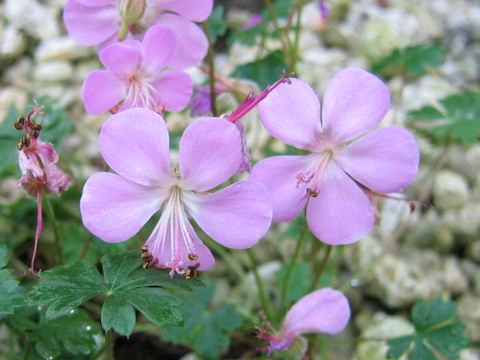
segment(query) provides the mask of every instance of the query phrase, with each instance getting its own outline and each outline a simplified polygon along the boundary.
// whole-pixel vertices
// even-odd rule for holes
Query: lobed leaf
[[[287,68],[283,60],[284,59],[283,52],[278,50],[271,53],[267,56],[259,60],[238,66],[233,72],[232,77],[250,79],[257,82],[262,89],[276,82],[281,77],[283,70]]]
[[[405,74],[412,76],[417,76],[424,75],[428,69],[438,67],[444,63],[445,57],[447,50],[439,45],[427,45],[422,44],[418,45],[410,46],[402,49],[396,48],[385,58],[373,65],[372,71],[376,73],[383,74],[387,73],[399,75]]]
[[[433,138],[437,141],[443,142],[447,140],[453,140],[462,143],[471,144],[477,142],[480,135],[480,93],[472,91],[465,91],[461,93],[452,95],[440,100],[440,104],[442,105],[442,109],[438,109],[432,106],[426,106],[408,113],[411,119],[417,122],[428,122],[432,125],[428,128],[417,128]]]
[[[182,314],[185,320],[184,327],[168,326],[161,336],[164,341],[168,341],[176,344],[183,343],[192,346],[197,354],[208,359],[217,359],[221,351],[229,346],[229,339],[225,332],[234,330],[242,326],[243,322],[241,314],[235,310],[235,306],[231,304],[225,304],[213,311],[208,311],[216,286],[214,282],[208,282],[205,287],[198,287],[194,288],[191,294],[184,299],[184,304],[180,308]]]
[[[408,360],[437,360],[437,357],[433,349],[452,359],[459,359],[459,351],[469,346],[469,340],[463,333],[465,329],[465,325],[459,321],[455,321],[457,308],[455,303],[437,298],[430,304],[423,300],[418,301],[412,309],[411,315],[415,328],[415,333],[411,335],[397,337],[388,341],[387,344],[389,348],[387,352],[387,358],[398,358],[408,352]],[[413,341],[413,348],[411,345]]]
[[[152,322],[160,326],[171,324],[178,325],[182,323],[182,316],[178,309],[181,303],[175,293],[158,288],[158,286],[174,289],[191,290],[191,286],[202,285],[198,280],[172,279],[164,272],[143,269],[141,257],[137,251],[110,254],[103,257],[101,261],[103,272],[103,277],[93,264],[83,261],[59,267],[44,272],[40,274],[41,281],[31,291],[28,295],[29,304],[43,305],[47,307],[46,318],[50,320],[68,312],[100,294],[106,296],[101,315],[101,322],[104,330],[113,329],[123,335],[130,335],[135,324],[135,308],[145,315]]]

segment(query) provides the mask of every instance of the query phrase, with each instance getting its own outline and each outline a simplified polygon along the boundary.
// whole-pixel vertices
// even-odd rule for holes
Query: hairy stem
[[[93,238],[94,237],[92,233],[89,233],[85,241],[80,254],[79,259],[81,260],[85,259],[86,256],[88,252],[90,245],[92,244]]]
[[[268,10],[271,18],[272,18],[275,30],[281,42],[282,46],[285,56],[285,62],[289,70],[292,64],[290,60],[291,52],[290,54],[291,47],[290,40],[287,33],[282,31],[280,27],[277,15],[273,6],[271,0],[264,0],[264,3]]]
[[[215,64],[213,44],[211,43],[209,27],[207,21],[202,23],[203,29],[207,37],[209,43],[207,56],[209,69],[210,85],[210,91],[211,107],[212,113],[214,117],[218,116],[218,112],[216,106],[216,100],[215,77]]]
[[[333,247],[332,245],[328,245],[321,263],[316,273],[314,280],[311,285],[309,291],[310,292],[311,292],[316,289],[317,286],[323,272],[328,262]]]
[[[51,202],[46,196],[45,198],[45,209],[54,233],[54,239],[55,249],[57,257],[57,264],[63,264],[64,262],[62,247],[60,238],[58,225]]]
[[[43,227],[42,208],[42,193],[39,189],[37,192],[36,198],[37,202],[37,225],[35,234],[34,247],[31,260],[30,267],[30,271],[33,275],[37,274],[35,272],[35,262],[37,254],[38,248],[39,239],[41,235]]]
[[[114,360],[114,344],[115,336],[114,332],[110,328],[105,334],[105,360]]]
[[[263,282],[258,272],[256,260],[251,249],[247,249],[247,253],[250,260],[251,265],[254,275],[258,291],[262,305],[264,311],[267,317],[267,319],[272,319],[272,315],[270,307],[270,303],[266,295]]]
[[[294,254],[291,261],[289,265],[284,279],[282,284],[281,295],[281,304],[280,309],[282,310],[281,312],[282,314],[285,306],[288,287],[289,281],[292,274],[302,248],[306,237],[309,232],[308,226],[306,223],[303,228],[297,243]]]

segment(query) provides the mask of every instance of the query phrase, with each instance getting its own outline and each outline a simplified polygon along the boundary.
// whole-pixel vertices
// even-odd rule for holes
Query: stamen
[[[317,192],[314,190],[310,188],[307,188],[306,191],[307,192],[309,196],[314,197],[314,198],[318,196],[318,192]]]

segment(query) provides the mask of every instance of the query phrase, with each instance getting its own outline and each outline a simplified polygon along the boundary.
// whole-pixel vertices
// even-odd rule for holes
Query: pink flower
[[[22,187],[31,195],[35,197],[40,193],[45,192],[53,192],[59,195],[60,191],[66,191],[73,181],[61,170],[56,165],[59,159],[58,154],[51,144],[40,141],[39,136],[41,126],[31,119],[38,114],[43,115],[41,110],[44,106],[38,106],[36,100],[26,120],[23,116],[15,126],[19,130],[25,130],[26,135],[21,139],[18,145],[19,166],[21,170],[22,175],[17,183],[18,187]]]
[[[97,45],[102,49],[106,46],[125,38],[142,37],[144,30],[155,24],[160,24],[167,27],[177,35],[179,49],[170,60],[168,64],[173,69],[184,69],[198,64],[206,54],[208,46],[208,41],[203,31],[191,21],[205,21],[212,11],[213,0],[68,0],[64,10],[64,21],[69,34],[79,43],[86,46]],[[140,11],[144,5],[144,12]]]
[[[113,115],[105,122],[99,137],[100,150],[106,162],[119,175],[103,172],[95,174],[86,181],[80,204],[84,225],[94,234],[106,242],[122,242],[135,235],[151,216],[162,208],[160,218],[142,251],[148,267],[171,268],[170,275],[185,273],[189,277],[198,270],[206,270],[213,266],[215,261],[210,251],[197,236],[190,222],[190,216],[208,236],[225,246],[236,249],[242,249],[254,246],[270,227],[272,211],[267,192],[262,184],[249,180],[241,181],[213,193],[206,192],[220,185],[232,176],[238,168],[242,158],[240,136],[234,124],[219,118],[201,118],[187,127],[180,141],[178,162],[169,160],[169,141],[167,128],[161,116],[147,109],[135,108]]]
[[[330,15],[330,13],[329,9],[326,4],[326,0],[318,0],[318,3],[320,10],[322,18],[323,19],[329,19]]]
[[[418,170],[419,150],[414,137],[406,130],[396,126],[381,128],[367,133],[380,123],[390,106],[389,91],[385,84],[372,74],[360,69],[347,69],[338,73],[327,86],[323,99],[324,103],[321,111],[317,95],[307,83],[293,78],[290,85],[286,84],[277,87],[258,107],[263,124],[274,137],[300,149],[307,150],[311,154],[299,156],[276,156],[261,161],[252,169],[251,178],[265,184],[271,195],[274,221],[288,221],[296,218],[305,207],[308,225],[315,236],[325,243],[334,245],[354,243],[370,231],[374,224],[375,216],[372,200],[374,195],[399,191],[411,184],[415,178]]]
[[[142,42],[135,40],[128,40],[111,45],[103,50],[99,56],[106,70],[94,70],[86,79],[83,86],[83,99],[87,112],[94,115],[102,113],[110,109],[114,112],[120,111],[133,107],[147,107],[160,113],[164,110],[173,111],[180,111],[189,103],[193,88],[193,83],[189,75],[180,71],[165,71],[165,67],[175,53],[177,47],[176,36],[172,31],[162,25],[157,25],[148,30]]]
[[[268,351],[268,355],[275,351],[287,349],[296,337],[302,334],[323,333],[321,334],[333,335],[337,334],[344,330],[348,323],[350,318],[350,307],[347,299],[342,292],[329,288],[325,288],[313,292],[303,297],[294,304],[288,312],[279,333],[269,335],[268,331],[275,331],[266,320],[266,327],[259,332],[258,337],[269,341]]]
[[[263,20],[263,18],[261,14],[257,13],[253,13],[245,23],[244,22],[243,29],[246,30],[252,28],[260,24]]]
[[[43,225],[42,212],[42,197],[43,193],[53,192],[59,195],[60,191],[68,189],[72,183],[72,179],[56,166],[59,159],[57,152],[51,144],[39,141],[39,135],[42,127],[34,122],[33,119],[36,115],[44,115],[41,111],[44,106],[39,106],[35,99],[34,104],[26,119],[22,117],[14,125],[17,130],[25,130],[26,135],[22,137],[17,146],[19,159],[19,165],[22,175],[17,184],[18,187],[22,187],[31,195],[36,198],[37,204],[37,226],[33,253],[30,268],[31,273],[35,275],[35,260]]]

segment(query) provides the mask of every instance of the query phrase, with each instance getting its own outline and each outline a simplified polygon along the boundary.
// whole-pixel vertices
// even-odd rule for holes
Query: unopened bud
[[[146,5],[146,0],[121,0],[120,3],[119,8],[122,20],[121,28],[119,35],[119,40],[124,40],[127,34],[129,26],[140,20],[143,15],[145,11]]]

